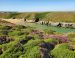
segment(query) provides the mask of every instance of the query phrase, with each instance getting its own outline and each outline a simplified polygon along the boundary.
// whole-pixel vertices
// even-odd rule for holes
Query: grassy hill
[[[24,18],[28,19],[39,18],[41,20],[45,20],[59,22],[75,22],[75,12],[25,12],[19,13],[13,12],[9,12],[7,13],[0,13],[0,18],[15,18],[13,17],[18,18]]]
[[[50,30],[45,29],[47,30],[42,30],[36,29],[37,27],[24,26],[20,25],[12,26],[8,26],[0,25],[0,58],[42,58],[43,56],[45,57],[49,57],[47,56],[54,58],[75,58],[75,33],[66,33],[64,34],[58,33],[54,31],[49,29]]]
[[[35,23],[25,23],[25,27],[24,25],[16,25],[15,23],[15,25],[9,22],[2,20],[0,20],[0,58],[47,58],[47,57],[51,58],[49,57],[54,58],[75,58],[75,29],[64,28],[54,27],[49,27],[45,25],[43,26],[39,24],[39,25]],[[49,13],[43,13],[44,14],[43,16],[46,16],[44,15],[47,14]],[[42,12],[41,15],[40,19],[41,17],[42,19]],[[37,14],[38,16],[40,15],[38,14]],[[9,26],[10,25],[12,26]]]

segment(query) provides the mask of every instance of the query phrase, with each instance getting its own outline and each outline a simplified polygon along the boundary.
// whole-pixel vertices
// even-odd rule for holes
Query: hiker
[[[37,18],[36,17],[35,22],[38,22],[39,20],[39,18]]]
[[[26,21],[26,19],[23,20]]]
[[[62,25],[59,21],[59,25],[58,23],[57,27],[62,27]]]

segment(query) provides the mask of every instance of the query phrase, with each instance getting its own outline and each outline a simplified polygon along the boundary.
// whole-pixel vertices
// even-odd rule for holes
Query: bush
[[[22,31],[12,30],[14,31],[9,32],[9,35],[14,36],[20,36],[24,34]]]
[[[74,52],[70,50],[69,49],[67,44],[60,44],[56,46],[51,52],[51,53],[54,57],[55,58],[75,58],[75,52]]]
[[[54,34],[55,31],[54,31],[50,29],[45,29],[44,32],[48,34]]]
[[[38,39],[36,40],[30,40],[24,45],[25,49],[25,53],[18,58],[39,58],[40,57],[38,43],[39,45],[42,41]]]
[[[20,39],[20,43],[23,44],[27,43],[29,40],[34,39],[34,37],[30,36],[26,36],[22,39]]]
[[[14,27],[17,29],[24,29],[28,27],[22,25],[18,25]]]
[[[46,39],[44,39],[44,42],[48,43],[53,42],[59,42],[57,40],[50,38]]]
[[[1,31],[0,31],[2,35],[8,35],[8,32],[10,31],[3,30]]]
[[[69,33],[66,35],[70,38],[75,38],[75,33]]]
[[[70,38],[69,40],[73,42],[75,42],[75,38]]]
[[[67,36],[69,39],[69,40],[74,42],[75,40],[75,33],[68,33]]]
[[[34,40],[31,40],[26,43],[28,44],[25,44],[26,49],[27,48],[30,48],[31,46],[31,48],[35,46],[36,46],[42,42],[44,42],[42,40],[38,39]]]
[[[48,37],[55,39],[59,41],[59,43],[62,43],[69,42],[68,38],[66,36],[62,35],[51,35]]]
[[[36,46],[34,47],[29,50],[27,50],[27,52],[23,55],[22,55],[18,58],[40,58],[40,53],[39,48],[40,47]]]
[[[9,26],[0,26],[0,29],[3,30],[9,30],[13,27]]]
[[[5,53],[0,56],[0,58],[18,58],[22,53],[23,55],[24,50],[23,45],[22,45],[18,43],[16,44],[12,47],[6,51],[5,52]]]
[[[13,28],[10,26],[0,26],[0,34],[3,35],[8,35],[8,32]]]

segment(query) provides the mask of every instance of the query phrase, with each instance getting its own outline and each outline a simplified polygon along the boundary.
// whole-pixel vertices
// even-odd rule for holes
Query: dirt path
[[[15,23],[13,24],[17,24],[26,23],[22,20],[24,19],[1,19],[6,21],[8,22]]]

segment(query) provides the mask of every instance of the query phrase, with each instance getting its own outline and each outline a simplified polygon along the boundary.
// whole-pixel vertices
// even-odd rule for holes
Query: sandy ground
[[[25,23],[23,19],[1,19],[11,23],[17,24],[21,24]]]

